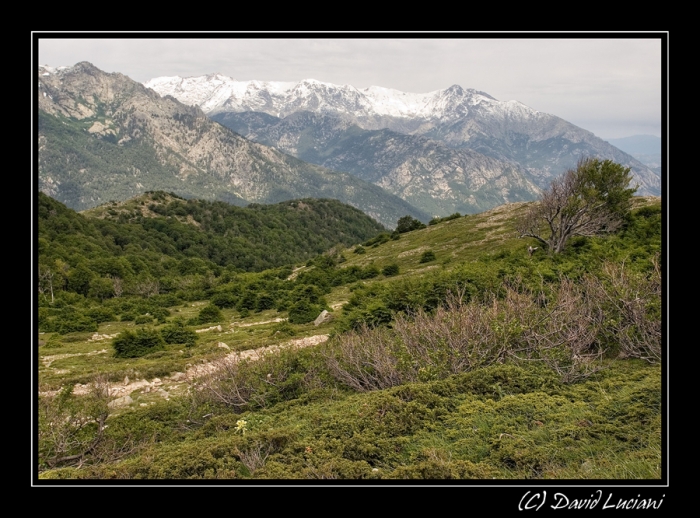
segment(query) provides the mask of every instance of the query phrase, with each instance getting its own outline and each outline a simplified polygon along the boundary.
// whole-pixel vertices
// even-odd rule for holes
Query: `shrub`
[[[275,306],[275,300],[273,296],[268,293],[260,293],[257,298],[256,303],[256,310],[261,311],[269,309],[273,309]]]
[[[362,308],[354,308],[344,312],[343,316],[337,327],[340,331],[344,331],[352,329],[358,329],[364,326],[371,328],[378,327],[389,323],[393,320],[393,315],[390,309],[385,306],[381,301],[374,300]]]
[[[382,272],[385,276],[389,277],[390,276],[394,276],[399,274],[399,267],[397,264],[393,263],[383,268]]]
[[[386,389],[400,384],[406,381],[402,375],[397,354],[399,346],[394,334],[385,329],[371,329],[365,324],[361,324],[357,330],[340,335],[336,341],[325,350],[326,365],[332,376],[345,385],[360,392]]]
[[[197,390],[192,392],[195,404],[215,403],[242,410],[268,407],[277,403],[297,398],[312,388],[317,388],[320,382],[318,371],[320,364],[315,361],[312,356],[302,351],[281,351],[276,353],[268,353],[254,361],[247,359],[240,361],[232,361],[223,359],[212,362],[216,367],[212,372],[197,380]]]
[[[134,321],[138,316],[137,312],[134,310],[128,310],[120,315],[120,321],[123,322]]]
[[[284,280],[288,278],[293,272],[293,271],[291,267],[284,267],[278,272],[277,276],[280,280]]]
[[[157,330],[150,328],[139,329],[134,332],[128,330],[121,333],[113,340],[113,346],[115,350],[115,356],[121,358],[129,358],[140,357],[153,352],[164,349],[165,343],[162,336]]]
[[[366,253],[366,249],[361,245],[358,245],[354,250],[353,252],[356,254],[364,254]]]
[[[100,323],[111,321],[116,321],[116,316],[113,310],[109,308],[105,307],[94,307],[85,312],[86,317],[87,316],[99,324]]]
[[[165,308],[175,306],[181,304],[182,300],[178,298],[175,294],[161,294],[150,297],[149,301],[153,304]]]
[[[38,401],[39,422],[38,437],[39,468],[43,469],[82,464],[91,458],[99,458],[106,453],[103,449],[105,422],[109,414],[107,403],[109,399],[108,386],[103,378],[95,378],[90,384],[90,389],[87,395],[76,397],[72,392],[72,386],[65,387],[54,396],[41,396]]]
[[[227,308],[231,308],[236,307],[236,302],[238,302],[238,297],[234,294],[229,291],[225,291],[220,293],[215,294],[211,299],[211,303],[218,307],[222,309]]]
[[[359,273],[359,278],[364,280],[373,278],[378,276],[380,272],[377,266],[373,265],[370,265],[365,268]]]
[[[440,218],[441,217],[434,217],[429,223],[430,226],[440,223],[449,221],[460,218],[461,214],[460,215],[459,211],[448,216]]]
[[[295,324],[303,324],[314,321],[321,311],[321,307],[318,305],[309,303],[307,300],[301,300],[292,306],[289,312],[289,322]]]
[[[391,239],[390,234],[386,233],[382,233],[362,244],[366,247],[374,246],[373,247],[379,246],[379,245],[389,241]]]
[[[166,323],[166,318],[171,315],[170,311],[164,308],[160,307],[156,307],[151,310],[150,313],[158,322],[160,324]]]
[[[270,336],[274,336],[280,334],[291,337],[296,335],[296,333],[292,325],[287,321],[283,321],[276,324],[271,328]]]
[[[183,322],[177,321],[164,327],[160,331],[161,335],[167,344],[184,344],[189,347],[194,345],[198,339],[198,335],[192,330],[185,326]]]
[[[207,306],[203,307],[200,311],[198,315],[197,320],[199,324],[203,324],[213,322],[217,322],[223,319],[223,316],[220,309],[216,305],[212,304],[208,304]]]
[[[425,263],[433,261],[437,258],[436,257],[433,251],[428,250],[423,253],[421,257],[419,262],[421,263]]]
[[[152,324],[153,320],[152,316],[148,315],[140,315],[134,320],[135,324],[139,325],[144,324]]]
[[[60,334],[65,334],[75,332],[96,332],[98,329],[97,323],[92,319],[86,316],[72,316],[74,317],[69,317],[60,321],[54,321],[54,323],[57,327],[56,331]],[[54,331],[54,329],[47,329],[47,331]],[[50,326],[44,326],[48,328]]]

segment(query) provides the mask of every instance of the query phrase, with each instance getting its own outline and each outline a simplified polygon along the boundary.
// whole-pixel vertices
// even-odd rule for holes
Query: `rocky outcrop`
[[[317,326],[329,322],[333,320],[334,316],[326,310],[323,310],[314,321],[314,325]]]

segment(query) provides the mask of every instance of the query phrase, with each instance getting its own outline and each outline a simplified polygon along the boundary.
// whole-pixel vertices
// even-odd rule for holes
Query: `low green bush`
[[[218,322],[223,319],[223,316],[220,309],[216,305],[212,304],[209,304],[201,309],[197,317],[198,324],[203,324],[215,322]]]
[[[113,310],[107,307],[99,306],[101,307],[95,307],[90,309],[85,312],[85,315],[93,320],[98,324],[103,322],[116,321],[116,316]]]
[[[149,315],[139,315],[139,316],[135,318],[134,323],[138,325],[148,324],[152,324],[153,322],[153,317]]]
[[[437,258],[436,257],[433,251],[429,250],[427,251],[426,251],[422,254],[419,262],[421,263],[425,263],[433,261]]]
[[[135,331],[127,330],[121,333],[114,339],[112,344],[114,348],[116,357],[123,358],[131,358],[143,356],[152,352],[164,349],[165,342],[159,331],[152,328],[142,328]]]
[[[198,338],[197,333],[185,326],[183,322],[177,321],[164,327],[160,331],[161,335],[167,344],[184,344],[189,347],[194,345]]]
[[[394,276],[399,274],[399,267],[397,264],[393,263],[384,267],[382,271],[383,274],[388,277],[390,276]]]
[[[310,303],[306,300],[301,300],[293,305],[289,311],[289,322],[295,324],[303,324],[311,322],[319,315],[322,309],[320,305]]]
[[[65,334],[75,332],[96,332],[98,328],[97,324],[94,320],[87,316],[76,316],[76,317],[58,321],[56,323],[57,328],[52,330],[61,334]]]

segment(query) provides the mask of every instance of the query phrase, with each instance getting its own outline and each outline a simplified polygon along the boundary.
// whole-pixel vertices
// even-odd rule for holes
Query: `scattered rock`
[[[328,312],[327,310],[323,310],[319,315],[314,321],[314,325],[317,326],[327,322],[329,322],[333,319],[333,315]]]
[[[230,350],[230,348],[227,344],[222,342],[218,342],[217,346],[220,348],[224,348],[228,350]]]
[[[221,332],[222,330],[222,326],[220,325],[216,325],[218,326],[212,326],[208,328],[200,329],[195,330],[196,333],[201,333],[211,331],[217,330],[215,331]]]
[[[127,406],[133,402],[133,399],[129,396],[128,395],[116,399],[108,403],[108,407],[111,408],[117,408]]]
[[[105,334],[94,333],[91,338],[88,339],[88,342],[91,342],[105,340],[114,338],[118,335],[116,334],[111,334],[113,335]]]

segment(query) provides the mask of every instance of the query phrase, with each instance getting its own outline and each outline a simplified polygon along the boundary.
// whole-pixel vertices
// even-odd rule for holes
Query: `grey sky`
[[[218,72],[238,80],[298,81],[309,78],[336,84],[349,84],[359,88],[376,85],[408,92],[427,92],[446,88],[454,84],[483,91],[500,100],[517,100],[537,110],[555,115],[593,132],[601,138],[616,138],[638,134],[661,135],[662,78],[661,61],[661,39],[599,34],[594,38],[556,38],[546,35],[485,39],[466,34],[458,38],[423,37],[418,33],[409,38],[375,37],[366,34],[320,39],[291,35],[281,39],[262,34],[234,35],[216,40],[199,34],[196,38],[163,39],[150,35],[146,38],[136,38],[138,34],[126,34],[111,38],[71,39],[68,34],[57,33],[50,38],[39,39],[39,65],[68,66],[87,60],[106,72],[120,72],[140,82],[159,76],[197,76]]]

